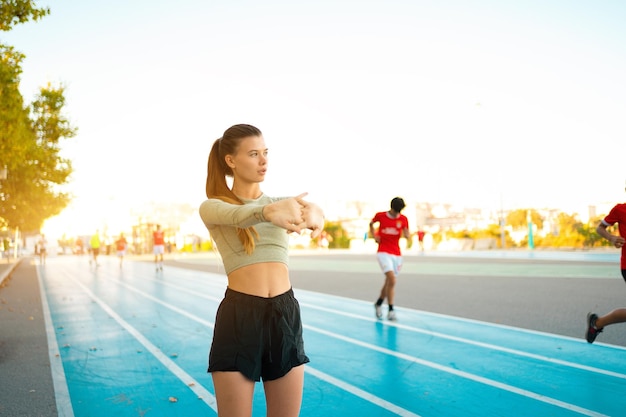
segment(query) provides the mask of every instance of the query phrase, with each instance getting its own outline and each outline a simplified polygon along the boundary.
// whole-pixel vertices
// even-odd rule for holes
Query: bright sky
[[[38,5],[51,7],[51,15],[38,22],[21,25],[0,38],[25,54],[21,87],[28,102],[47,81],[66,85],[66,113],[80,134],[64,144],[64,155],[73,160],[75,170],[70,190],[77,196],[75,205],[94,208],[111,200],[117,207],[148,201],[172,201],[199,204],[204,198],[206,161],[212,142],[234,123],[251,123],[260,128],[270,149],[270,170],[263,188],[270,195],[293,195],[309,190],[310,200],[323,203],[340,199],[379,201],[383,210],[395,194],[411,201],[444,202],[473,207],[551,207],[564,209],[624,200],[624,169],[626,96],[626,3],[620,0],[529,0],[521,1],[475,0],[410,1],[320,0],[314,2],[225,0],[221,1],[90,0],[56,1],[38,1]]]

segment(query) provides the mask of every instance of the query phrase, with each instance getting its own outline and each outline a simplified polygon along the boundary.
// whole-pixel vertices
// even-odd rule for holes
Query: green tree
[[[41,173],[42,180],[50,183],[59,184],[64,184],[72,171],[71,161],[60,156],[60,140],[73,137],[76,133],[76,129],[71,126],[67,118],[63,115],[62,111],[65,104],[64,89],[61,85],[56,88],[48,84],[46,88],[41,88],[39,94],[31,105],[33,124],[33,129],[36,135],[36,144],[31,160]]]
[[[530,211],[530,218],[533,224],[539,229],[543,228],[543,223],[544,219],[536,210],[532,209],[518,209],[512,211],[507,215],[506,219],[506,223],[516,229],[527,228],[528,226],[528,214]]]
[[[33,135],[31,129],[28,109],[24,107],[23,99],[19,90],[19,76],[21,72],[21,62],[25,56],[8,46],[0,45],[0,165],[8,167],[9,175],[7,179],[0,181],[0,226],[7,226],[6,213],[17,208],[11,201],[17,187],[17,178],[14,174],[21,164],[21,159],[32,140]]]
[[[578,219],[577,214],[570,214],[562,212],[557,214],[556,223],[556,233],[552,233],[545,236],[538,236],[535,243],[537,247],[580,247],[584,246],[585,237],[579,232],[582,224]]]
[[[65,184],[72,171],[71,161],[60,157],[59,139],[75,136],[75,131],[61,112],[65,101],[62,87],[56,88],[49,86],[42,89],[31,106],[32,114],[27,131],[28,135],[23,136],[24,141],[12,150],[10,161],[13,168],[9,167],[10,175],[2,189],[4,200],[0,208],[0,215],[8,225],[27,231],[38,231],[46,219],[60,213],[70,201],[69,195],[58,190],[59,186]]]
[[[34,1],[30,0],[2,0],[0,3],[0,31],[9,31],[17,24],[24,23],[32,19],[36,21],[49,14],[50,12],[49,8],[37,8]]]
[[[591,219],[587,224],[580,224],[577,229],[577,232],[582,236],[583,240],[583,247],[589,247],[602,246],[604,241],[608,246],[609,242],[602,237],[596,232],[596,228],[600,220],[595,221]]]
[[[60,140],[74,136],[76,132],[62,113],[65,102],[63,87],[53,87],[49,85],[40,89],[39,93],[31,105],[25,105],[19,87],[22,60],[26,57],[11,46],[0,44],[0,168],[7,167],[8,178],[0,182],[0,227],[8,226],[26,231],[38,231],[45,219],[57,214],[69,203],[69,196],[59,191],[61,185],[65,184],[72,171],[71,162],[60,156]],[[3,1],[0,5],[0,29],[7,31],[15,24],[25,22],[31,19],[36,20],[49,13],[48,9],[37,9],[32,1]]]
[[[333,249],[346,248],[350,248],[350,238],[346,230],[342,226],[341,222],[326,222],[324,228],[324,229],[331,237],[329,244],[329,248]]]

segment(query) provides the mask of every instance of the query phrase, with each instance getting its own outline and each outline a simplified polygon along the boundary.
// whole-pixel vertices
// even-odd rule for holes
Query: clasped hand
[[[285,229],[289,232],[301,233],[303,230],[308,229],[312,231],[311,236],[313,239],[319,236],[323,229],[324,225],[324,217],[323,212],[320,207],[302,199],[309,193],[303,193],[295,197],[281,200],[270,204],[265,207],[264,215],[266,219],[275,225]]]

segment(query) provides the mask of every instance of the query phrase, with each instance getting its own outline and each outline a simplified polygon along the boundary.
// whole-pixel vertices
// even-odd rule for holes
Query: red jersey
[[[400,214],[395,218],[392,218],[388,212],[378,212],[372,220],[372,223],[379,223],[377,234],[380,240],[379,241],[378,252],[382,252],[400,256],[401,254],[399,244],[399,240],[403,235],[403,230],[408,228],[408,219],[404,215]]]
[[[626,238],[626,203],[621,203],[623,204],[618,204],[612,208],[608,215],[602,220],[607,224],[611,226],[618,222],[618,227],[619,235]],[[626,269],[626,246],[622,247],[620,266],[621,264],[621,269]]]
[[[164,232],[160,230],[157,230],[153,232],[153,244],[156,245],[164,245]]]
[[[123,236],[116,241],[116,247],[117,251],[122,251],[126,249],[127,242],[125,238]]]

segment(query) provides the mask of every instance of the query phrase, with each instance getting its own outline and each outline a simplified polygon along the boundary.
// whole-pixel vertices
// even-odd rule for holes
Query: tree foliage
[[[534,238],[536,247],[583,247],[584,245],[585,238],[579,231],[582,225],[575,214],[570,214],[561,212],[557,215],[554,229],[552,233],[549,233],[544,236],[535,236]]]
[[[37,8],[34,1],[30,0],[2,0],[0,3],[0,30],[5,31],[11,30],[15,25],[26,22],[32,19],[36,21],[49,14],[50,12],[49,8]]]
[[[346,230],[342,226],[341,222],[326,222],[324,228],[325,232],[327,232],[331,237],[329,244],[329,248],[333,249],[338,248],[350,248],[350,237]]]
[[[27,120],[28,128],[22,136],[19,146],[13,147],[9,161],[9,177],[3,184],[2,193],[3,203],[0,207],[0,215],[10,225],[28,231],[38,231],[44,220],[59,213],[71,201],[68,195],[58,191],[58,186],[65,183],[72,171],[71,162],[61,157],[59,143],[60,139],[75,136],[75,131],[61,113],[64,102],[63,87],[55,88],[49,85],[41,90],[30,107],[32,116]]]
[[[75,136],[76,130],[63,115],[63,107],[65,103],[64,88],[50,85],[41,88],[32,104],[26,106],[19,89],[21,66],[25,56],[10,46],[0,44],[0,168],[7,167],[8,177],[0,182],[0,227],[16,227],[26,231],[38,231],[46,219],[59,213],[66,207],[70,200],[68,195],[61,192],[59,186],[66,183],[72,171],[71,162],[60,155],[60,140]],[[0,7],[0,29],[7,30],[17,23],[38,19],[47,14],[48,9],[36,9],[31,1],[3,1]]]
[[[572,214],[559,211],[554,219],[550,219],[551,227],[551,232],[540,231],[534,235],[534,248],[553,248],[586,249],[597,247],[612,247],[612,244],[597,233],[596,228],[605,216],[597,216],[584,223],[580,220],[577,213]],[[497,246],[501,248],[501,232],[499,224],[490,224],[485,229],[462,230],[436,232],[432,234],[433,240],[436,244],[440,243],[444,237],[448,239],[479,239],[490,238],[497,239]],[[515,229],[523,229],[527,232],[527,209],[515,210],[515,215],[509,218],[519,221],[516,225],[512,224],[506,226]],[[508,230],[505,230],[506,248],[528,247],[528,234],[519,241],[514,241]],[[608,229],[611,233],[618,234],[617,225],[612,225]]]
[[[506,224],[511,226],[515,229],[520,229],[529,227],[528,226],[529,215],[530,217],[530,221],[538,228],[542,228],[544,219],[539,212],[533,209],[519,209],[511,211],[507,216],[506,219]]]

